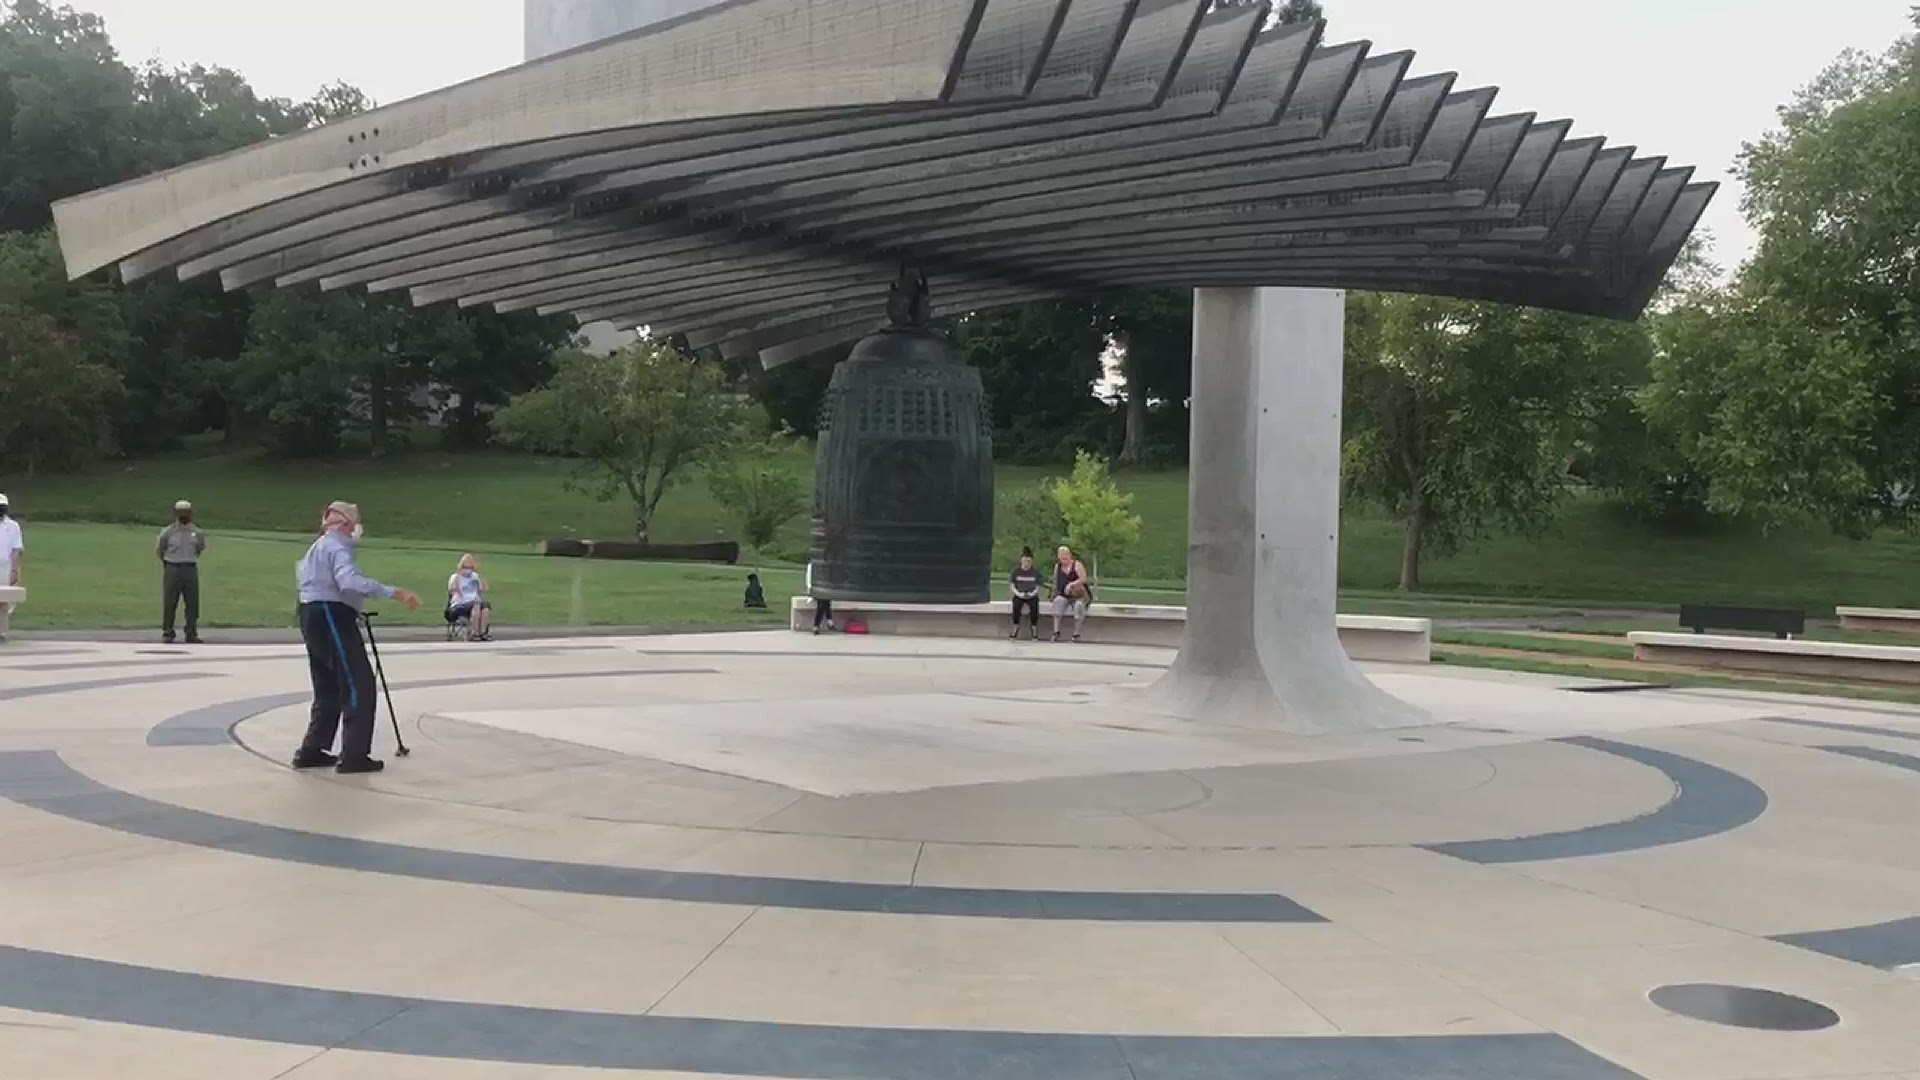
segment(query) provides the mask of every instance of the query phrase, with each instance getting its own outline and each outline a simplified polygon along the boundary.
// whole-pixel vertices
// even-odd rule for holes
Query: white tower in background
[[[724,0],[525,0],[525,47],[527,60],[534,60],[614,35],[677,17],[715,5]]]

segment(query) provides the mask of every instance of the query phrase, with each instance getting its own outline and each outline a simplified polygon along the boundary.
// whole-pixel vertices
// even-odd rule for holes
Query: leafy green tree
[[[303,104],[260,96],[239,74],[218,67],[148,65],[136,71],[120,61],[99,18],[39,0],[0,0],[0,230],[39,230],[49,223],[51,201],[294,131],[368,107],[365,96],[349,86],[333,85]],[[182,434],[245,419],[233,399],[256,398],[275,385],[303,386],[323,399],[333,381],[325,371],[277,377],[239,363],[250,338],[251,299],[245,294],[225,294],[211,281],[182,284],[157,277],[109,293],[85,282],[69,286],[50,242],[39,265],[31,268],[33,308],[49,314],[75,336],[89,357],[118,371],[126,389],[115,412],[116,440],[124,450],[145,451],[176,446]],[[323,412],[313,400],[290,410],[284,395],[270,395],[268,414]],[[331,446],[332,436],[291,440]],[[103,296],[120,306],[117,316],[104,311]],[[310,432],[338,428],[315,419]],[[236,387],[231,379],[250,374],[248,386]]]
[[[70,468],[112,452],[112,407],[121,392],[118,377],[112,369],[89,359],[80,339],[47,316],[0,295],[0,473],[18,471],[29,477],[44,468]]]
[[[739,446],[710,461],[705,470],[710,491],[740,531],[741,539],[756,553],[756,561],[786,525],[809,510],[812,496],[808,480],[790,466],[796,448],[790,436],[781,435],[762,441],[744,440]]]
[[[1649,411],[1649,385],[1654,377],[1649,352],[1647,368],[1631,371],[1626,378],[1627,392],[1600,402],[1591,431],[1583,441],[1572,467],[1576,476],[1595,489],[1616,495],[1631,513],[1644,521],[1670,529],[1688,529],[1702,527],[1710,518],[1706,477],[1682,449],[1681,440],[1670,425],[1655,422]],[[1723,289],[1721,268],[1710,260],[1711,234],[1703,229],[1689,239],[1653,303],[1646,323],[1656,343],[1661,339],[1660,327],[1671,315],[1714,300]]]
[[[65,282],[51,237],[46,234],[0,233],[0,385],[0,459],[29,473],[45,468],[71,468],[114,451],[113,413],[123,394],[118,368],[125,363],[133,342],[121,322],[117,299],[110,289],[94,283]]]
[[[1153,436],[1149,429],[1153,402],[1178,406],[1192,395],[1192,290],[1121,290],[1095,298],[1113,349],[1119,359],[1126,405],[1125,437],[1116,464],[1140,464],[1153,455]],[[1162,432],[1162,439],[1184,447],[1184,432]],[[1181,423],[1185,423],[1184,411],[1178,411]]]
[[[742,366],[741,375],[754,399],[762,405],[776,424],[799,435],[811,438],[818,436],[820,408],[837,363],[848,355],[851,344],[843,344],[781,365],[770,370],[760,370],[757,361]]]
[[[1087,556],[1091,575],[1098,584],[1100,559],[1119,560],[1139,540],[1143,520],[1131,511],[1134,496],[1122,492],[1112,478],[1106,460],[1090,452],[1077,452],[1072,475],[1053,483],[1052,492],[1066,526],[1067,542],[1076,552]]]
[[[390,427],[414,411],[408,395],[420,377],[410,369],[417,357],[403,331],[410,328],[395,301],[360,293],[321,293],[305,290],[271,292],[255,304],[246,350],[229,370],[234,401],[243,421],[271,451],[290,456],[323,456],[339,452],[345,432],[364,416],[376,454],[388,450]]]
[[[1322,6],[1317,0],[1280,0],[1269,15],[1269,25],[1278,25],[1302,23],[1324,18]],[[1213,7],[1218,9],[1249,6],[1262,0],[1214,0]]]
[[[1774,524],[1809,517],[1823,518],[1848,535],[1863,535],[1902,512],[1889,486],[1900,473],[1878,471],[1910,447],[1881,447],[1881,439],[1903,436],[1880,391],[1884,376],[1877,357],[1843,329],[1810,324],[1794,306],[1739,290],[1699,297],[1656,322],[1658,353],[1653,362],[1654,379],[1639,401],[1656,431],[1672,433],[1683,459],[1704,478],[1709,511]],[[1905,438],[1920,437],[1909,425]]]
[[[410,321],[438,326],[425,342],[427,372],[444,412],[445,442],[452,447],[470,448],[484,445],[490,437],[491,414],[516,396],[544,384],[552,375],[554,354],[572,338],[572,321],[563,317],[545,317],[526,312],[499,314],[483,309],[431,308],[410,311]]]
[[[502,442],[534,451],[570,455],[581,463],[569,485],[606,502],[624,494],[632,505],[637,540],[648,542],[653,518],[663,497],[689,473],[736,446],[759,410],[729,383],[720,367],[686,357],[661,340],[645,339],[603,356],[568,350],[557,358],[555,376],[546,387],[520,396],[494,418],[494,430]]]
[[[1400,588],[1417,590],[1423,555],[1446,552],[1493,529],[1544,530],[1565,494],[1576,446],[1604,404],[1619,399],[1634,371],[1646,365],[1647,339],[1639,327],[1524,309],[1425,297],[1355,294],[1350,300],[1342,481],[1350,498],[1381,504],[1398,518],[1405,532]]]
[[[34,231],[50,223],[50,202],[139,174],[144,160],[133,131],[136,76],[116,56],[101,18],[37,0],[12,0],[0,9],[0,230]]]
[[[1049,478],[1001,493],[995,517],[996,529],[995,564],[1003,568],[1012,566],[1023,548],[1032,547],[1044,558],[1045,552],[1067,537],[1068,529],[1054,490],[1060,478]]]
[[[1087,442],[1088,428],[1099,421],[1106,408],[1092,394],[1093,384],[1100,379],[1107,334],[1096,318],[1093,302],[1085,297],[1042,302],[994,311],[968,314],[950,321],[948,329],[966,360],[980,370],[992,413],[996,458],[1007,461],[1051,462],[1061,460],[1077,446]]]
[[[1659,356],[1644,404],[1651,422],[1675,438],[1704,477],[1711,509],[1774,524],[1813,514],[1854,535],[1886,523],[1915,523],[1914,486],[1920,478],[1920,243],[1920,33],[1880,56],[1847,53],[1781,110],[1778,130],[1745,149],[1740,170],[1749,187],[1745,210],[1760,240],[1736,287],[1723,295],[1697,296],[1661,321]]]

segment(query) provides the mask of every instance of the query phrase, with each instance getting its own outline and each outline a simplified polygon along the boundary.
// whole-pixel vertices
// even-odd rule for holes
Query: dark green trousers
[[[163,588],[163,633],[170,638],[175,635],[176,611],[184,599],[185,609],[185,630],[189,637],[196,637],[199,614],[199,589],[198,568],[196,564],[164,563]]]

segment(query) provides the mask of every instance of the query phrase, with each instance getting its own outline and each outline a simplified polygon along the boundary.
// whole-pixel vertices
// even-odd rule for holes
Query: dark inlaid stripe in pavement
[[[0,688],[0,701],[15,700],[43,696],[48,696],[102,689],[113,689],[224,677],[221,673],[207,672],[183,672],[160,675],[126,677],[8,688]]]
[[[1581,735],[1554,741],[1607,753],[1649,766],[1662,772],[1675,784],[1676,796],[1656,810],[1636,818],[1565,831],[1512,838],[1422,845],[1427,850],[1482,864],[1510,864],[1623,853],[1682,843],[1728,832],[1752,822],[1767,810],[1768,798],[1764,790],[1746,778],[1713,765],[1665,751]]]
[[[0,947],[0,1005],[34,1013],[265,1042],[466,1061],[786,1078],[833,1077],[843,1080],[1322,1080],[1333,1076],[1351,1080],[1483,1080],[1490,1077],[1525,1077],[1529,1080],[1631,1080],[1632,1074],[1559,1037],[1545,1034],[1400,1037],[1181,1037],[827,1026],[586,1012],[345,992],[162,970],[11,947]]]
[[[305,652],[284,652],[244,655],[236,655],[230,651],[211,652],[197,646],[195,649],[171,648],[137,651],[141,656],[164,656],[170,659],[120,659],[98,655],[94,660],[12,665],[0,669],[41,672],[107,668],[116,669],[184,666],[189,664],[306,663]],[[621,647],[613,645],[531,645],[487,648],[470,650],[466,655],[485,657],[545,657],[590,651],[613,651]],[[387,647],[382,649],[382,658],[402,656],[454,655],[455,645],[405,648]]]
[[[1758,719],[1764,722],[1860,735],[1877,736],[1908,740],[1920,740],[1920,731],[1895,729],[1876,726],[1819,721],[1788,717],[1764,717]]]
[[[107,787],[71,768],[56,752],[0,752],[0,796],[51,814],[128,834],[279,861],[424,879],[562,893],[718,904],[851,912],[1045,920],[1144,922],[1298,923],[1325,921],[1321,916],[1280,894],[1055,891],[878,884],[594,865],[432,849],[329,835],[246,821],[161,802]]]
[[[1869,747],[1834,745],[1823,745],[1812,748],[1830,753],[1878,763],[1920,773],[1920,757]]]
[[[908,652],[846,649],[818,650],[660,649],[634,648],[636,654],[659,658],[694,656],[757,659],[785,659],[836,660],[843,659],[1008,662],[1106,667],[1129,669],[1165,670],[1171,667],[1169,662],[1113,659],[1083,654],[1067,656],[1040,655],[1031,650],[1012,654]],[[1128,645],[1123,647],[1173,651],[1175,646]],[[1071,652],[1089,647],[1083,644],[1071,646],[1052,646],[1051,649]]]
[[[1774,941],[1814,951],[1831,957],[1880,968],[1889,969],[1920,963],[1920,917],[1909,917],[1878,924],[1773,936]]]
[[[1908,917],[1878,924],[1774,936],[1772,940],[1818,952],[1832,957],[1881,968],[1893,968],[1920,963],[1920,917]],[[1887,765],[1920,773],[1920,757],[1867,747],[1827,745],[1813,748],[1826,752]],[[1844,730],[1857,730],[1864,734],[1885,734],[1908,737],[1903,733],[1870,728],[1858,729],[1843,725],[1815,724],[1821,727],[1838,727]]]
[[[304,691],[261,696],[216,703],[166,718],[149,731],[146,744],[151,747],[168,747],[224,745],[230,741],[230,732],[238,723],[271,710],[310,701],[312,694]],[[714,668],[643,669],[629,668],[596,671],[495,674],[476,673],[459,677],[392,683],[390,688],[401,691],[503,683],[717,673]]]

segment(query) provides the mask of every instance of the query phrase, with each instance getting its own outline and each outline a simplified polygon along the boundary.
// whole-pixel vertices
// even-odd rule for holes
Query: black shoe
[[[162,641],[164,645],[170,646],[175,644],[176,640],[176,635],[172,633],[163,633]]]
[[[356,759],[340,761],[336,768],[336,773],[344,775],[377,773],[384,770],[385,766],[384,762],[369,758]]]
[[[1018,628],[1015,628],[1009,636],[1009,640],[1018,641],[1020,636],[1020,632]]]
[[[187,645],[198,645],[203,644],[202,640],[196,633],[189,633],[184,640]]]
[[[297,770],[331,767],[339,764],[339,759],[327,751],[314,751],[300,750],[292,760],[292,767]]]

